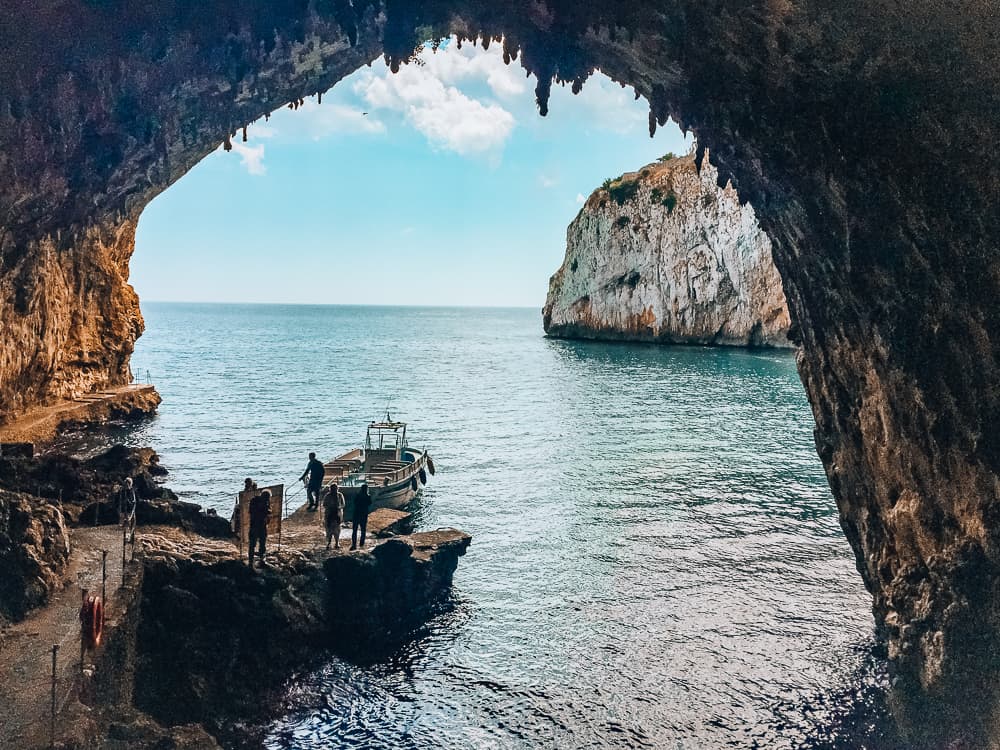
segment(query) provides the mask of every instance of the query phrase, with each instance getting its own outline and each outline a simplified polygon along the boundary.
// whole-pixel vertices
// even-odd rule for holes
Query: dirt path
[[[75,689],[80,671],[80,621],[81,587],[88,588],[92,594],[100,594],[102,577],[102,548],[109,551],[107,560],[109,615],[115,613],[117,589],[121,581],[121,531],[117,525],[75,529],[71,533],[71,554],[67,571],[67,585],[55,595],[47,606],[36,611],[26,620],[4,630],[0,636],[0,748],[20,748],[48,745],[51,701],[52,646],[57,643],[57,712]]]

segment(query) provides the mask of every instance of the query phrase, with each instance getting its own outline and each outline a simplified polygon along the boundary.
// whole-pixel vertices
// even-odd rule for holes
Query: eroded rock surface
[[[69,557],[70,541],[62,513],[57,504],[24,494],[0,489],[0,620],[20,620],[32,609],[45,603],[51,593],[63,584],[62,575]]]
[[[789,316],[781,281],[771,256],[771,243],[758,225],[752,206],[741,204],[731,184],[720,189],[718,171],[705,159],[699,172],[693,154],[649,165],[636,172],[628,173],[593,192],[567,230],[567,248],[563,264],[551,279],[543,317],[545,331],[552,336],[703,344],[788,346]]]

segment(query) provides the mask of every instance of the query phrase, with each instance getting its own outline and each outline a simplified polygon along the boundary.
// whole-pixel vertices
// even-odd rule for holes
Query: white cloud
[[[252,175],[260,176],[266,174],[266,168],[263,163],[265,148],[263,144],[252,146],[246,145],[240,141],[234,139],[231,143],[233,151],[240,156],[242,166],[246,168],[247,172]]]
[[[584,195],[582,193],[578,193],[575,200],[577,204],[581,204],[585,203],[586,199]]]
[[[548,189],[554,187],[559,181],[554,177],[544,173],[540,173],[538,177],[539,185],[543,188]]]
[[[425,136],[432,145],[464,155],[496,154],[507,141],[515,125],[514,116],[500,105],[470,97],[454,86],[445,84],[445,80],[453,77],[458,67],[450,67],[458,57],[444,49],[431,56],[450,60],[445,66],[411,64],[404,66],[395,74],[388,72],[381,76],[372,74],[362,77],[355,85],[355,90],[373,110],[384,109],[402,113],[405,120]]]
[[[274,137],[279,133],[276,129],[265,121],[259,121],[247,126],[248,139],[269,139]]]
[[[518,63],[507,64],[503,62],[502,44],[496,43],[492,44],[487,52],[476,45],[467,42],[460,51],[454,38],[451,38],[435,52],[428,47],[419,55],[425,69],[446,84],[455,84],[466,79],[485,80],[494,95],[505,98],[515,97],[527,91],[528,85],[522,68]]]
[[[308,136],[316,140],[335,134],[378,134],[386,132],[385,126],[379,119],[360,110],[343,104],[319,104],[314,100],[307,100],[294,114],[304,118],[304,128]]]

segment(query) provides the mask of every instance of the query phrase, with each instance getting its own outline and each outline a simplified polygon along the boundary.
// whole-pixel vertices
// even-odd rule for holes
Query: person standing
[[[234,535],[240,536],[240,525],[241,521],[240,514],[240,508],[241,496],[247,493],[251,493],[251,499],[257,492],[257,483],[248,476],[244,482],[244,489],[238,496],[231,516],[230,525]]]
[[[371,503],[371,498],[368,491],[368,485],[364,482],[354,500],[353,513],[352,543],[351,550],[357,549],[358,545],[357,539],[359,527],[361,532],[360,545],[362,548],[365,546],[367,521]]]
[[[252,568],[255,548],[259,545],[260,566],[265,564],[267,528],[271,513],[270,503],[271,495],[270,490],[266,489],[252,498],[249,505],[249,548],[248,563]]]
[[[135,536],[137,505],[137,497],[132,477],[126,477],[117,497],[117,508],[119,524],[123,530],[123,538],[129,543],[134,544]]]
[[[339,540],[345,504],[345,498],[334,481],[329,487],[324,499],[324,508],[326,539],[326,549],[330,550],[331,538],[335,541],[334,547],[339,549]]]
[[[318,509],[325,470],[323,464],[317,459],[315,452],[309,452],[309,461],[306,468],[299,481],[306,482],[308,476],[307,491],[308,504],[307,510],[314,510]]]

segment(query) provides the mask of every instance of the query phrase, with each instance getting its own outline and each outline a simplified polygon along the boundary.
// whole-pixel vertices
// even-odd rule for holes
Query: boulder
[[[62,585],[62,576],[69,558],[70,546],[69,537],[61,510],[57,504],[21,493],[0,490],[0,572],[0,619],[21,620],[32,609],[46,603],[51,593]]]

